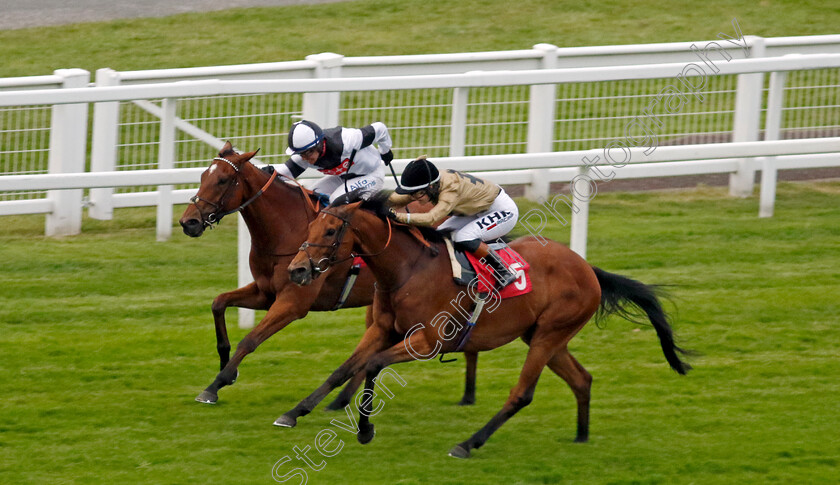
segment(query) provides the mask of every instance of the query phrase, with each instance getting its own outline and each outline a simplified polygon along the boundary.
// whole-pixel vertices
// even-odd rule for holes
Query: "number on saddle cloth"
[[[514,283],[501,290],[501,297],[505,298],[531,292],[530,280],[527,276],[529,265],[511,248],[504,242],[496,242],[488,245],[499,254],[503,256],[510,254],[513,261],[508,261],[508,265],[519,277]],[[483,274],[480,280],[489,283],[493,281],[486,278],[492,278],[493,270],[486,262],[480,272],[472,264],[476,260],[475,256],[459,249],[452,249],[459,268],[453,264],[453,278],[457,285],[468,286],[477,278],[479,274]]]

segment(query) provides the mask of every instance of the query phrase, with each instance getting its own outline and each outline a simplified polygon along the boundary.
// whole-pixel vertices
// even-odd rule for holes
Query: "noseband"
[[[308,259],[310,267],[314,273],[319,274],[328,270],[331,266],[359,256],[375,256],[380,254],[386,250],[390,244],[392,233],[392,227],[390,219],[387,219],[389,232],[388,238],[384,247],[376,253],[366,254],[359,254],[351,253],[348,257],[338,260],[338,251],[343,241],[344,236],[348,227],[355,231],[349,219],[338,215],[324,209],[320,212],[339,219],[342,223],[335,236],[335,241],[331,244],[319,244],[306,241],[300,246],[299,251],[303,251],[306,255]],[[322,248],[330,248],[332,249],[328,256],[320,259],[316,265],[308,250],[309,247]],[[326,262],[326,266],[321,266]]]
[[[231,188],[240,185],[240,169],[232,162],[224,158],[217,157],[212,160],[224,162],[231,166],[235,171],[235,183],[229,184],[219,201],[215,203],[202,198],[197,195],[193,196],[190,201],[196,208],[199,213],[204,228],[208,227],[212,228],[213,224],[219,224],[222,218],[227,215],[241,211],[259,197],[273,182],[279,172],[274,171],[264,186],[252,197],[235,209],[223,211],[223,208],[231,192]],[[200,201],[212,206],[213,211],[205,217],[197,203]]]

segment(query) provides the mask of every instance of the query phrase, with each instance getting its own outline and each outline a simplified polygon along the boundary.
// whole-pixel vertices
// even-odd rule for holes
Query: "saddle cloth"
[[[495,281],[492,268],[486,264],[482,264],[472,253],[455,250],[451,240],[445,239],[446,244],[452,264],[453,277],[458,285],[469,286],[473,280],[478,279],[476,290],[480,293],[489,292],[494,285]],[[530,265],[514,250],[505,243],[501,242],[488,245],[499,254],[507,266],[517,275],[517,279],[500,292],[499,296],[503,299],[521,295],[528,293],[533,289],[529,273]]]

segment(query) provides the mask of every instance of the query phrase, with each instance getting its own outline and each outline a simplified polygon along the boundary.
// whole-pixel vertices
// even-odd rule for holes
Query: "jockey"
[[[498,184],[453,170],[440,171],[423,156],[408,164],[402,174],[400,186],[389,198],[392,207],[402,207],[413,201],[430,202],[435,206],[427,213],[395,213],[394,217],[401,222],[418,225],[431,226],[441,221],[448,216],[452,216],[438,227],[438,231],[452,231],[452,239],[456,246],[471,252],[480,259],[484,258],[495,271],[499,290],[514,282],[517,277],[505,264],[499,255],[484,242],[499,238],[508,233],[517,223],[519,212],[515,203]]]
[[[391,150],[392,143],[387,126],[380,122],[374,122],[360,129],[339,127],[322,130],[316,123],[304,120],[293,124],[288,135],[288,146],[286,153],[291,156],[278,170],[279,174],[291,179],[295,179],[308,168],[314,168],[326,175],[311,186],[312,190],[329,198],[329,202],[346,193],[357,189],[366,194],[381,190],[384,185],[384,170],[381,161],[387,165],[394,159]]]

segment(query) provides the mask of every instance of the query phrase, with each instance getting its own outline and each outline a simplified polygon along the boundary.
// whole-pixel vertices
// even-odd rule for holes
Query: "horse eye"
[[[228,181],[228,179],[226,178],[220,178],[218,182],[217,181],[217,185],[225,185]]]
[[[331,228],[326,231],[326,236],[333,236],[336,232],[336,230],[332,228]]]

